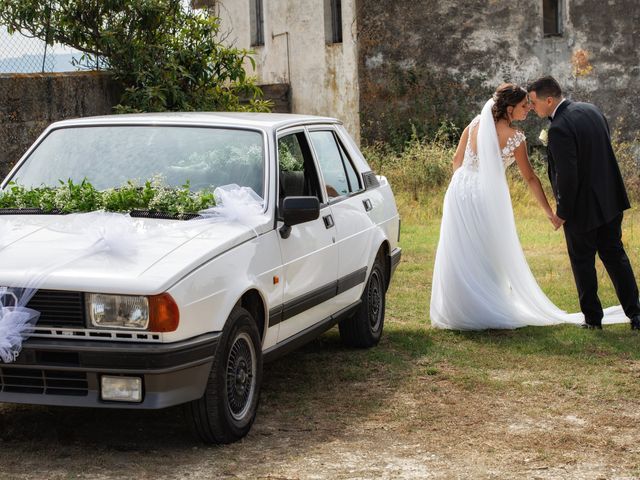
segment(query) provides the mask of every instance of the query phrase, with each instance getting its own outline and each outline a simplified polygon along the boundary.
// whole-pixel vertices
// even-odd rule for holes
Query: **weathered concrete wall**
[[[108,75],[97,73],[80,72],[76,73],[44,74],[27,74],[0,75],[0,178],[4,177],[13,165],[17,162],[27,149],[50,123],[67,118],[106,114],[111,113],[112,106],[116,104],[119,97],[118,89],[110,80]]]
[[[336,117],[343,121],[348,131],[358,140],[360,131],[358,109],[357,52],[354,0],[342,0],[342,15],[343,43],[327,44],[325,40],[325,21],[324,2],[320,0],[264,0],[264,46],[251,47],[249,1],[220,0],[215,2],[215,13],[221,17],[221,29],[224,34],[226,43],[241,48],[255,50],[256,73],[259,83],[289,83],[291,87],[291,104],[293,113],[324,115]]]
[[[542,26],[542,2],[538,0],[509,1],[505,0],[397,0],[393,2],[381,2],[377,0],[357,0],[360,101],[362,136],[368,141],[383,139],[399,141],[406,137],[413,122],[419,133],[433,133],[444,119],[463,127],[470,120],[497,85],[505,81],[524,83],[544,74],[553,74],[563,86],[570,99],[592,101],[603,110],[613,125],[624,129],[628,137],[634,136],[640,127],[640,107],[636,98],[640,83],[640,10],[637,0],[559,0],[565,4],[563,36],[544,37]],[[527,131],[537,131],[542,125],[532,114],[524,126]]]
[[[112,113],[112,107],[119,102],[120,90],[117,84],[113,82],[108,74],[93,72],[76,72],[70,73],[0,75],[0,180],[4,177],[30,146],[50,123],[69,118],[108,114]],[[261,86],[265,98],[274,101],[273,111],[287,113],[291,111],[288,85],[271,84]]]

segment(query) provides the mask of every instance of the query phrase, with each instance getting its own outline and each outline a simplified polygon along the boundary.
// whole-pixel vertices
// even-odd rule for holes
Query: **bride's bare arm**
[[[530,164],[527,152],[526,141],[523,141],[516,149],[514,152],[514,156],[522,177],[527,183],[534,196],[553,225],[556,230],[562,225],[563,221],[555,214],[550,205],[545,194],[540,181]]]
[[[464,158],[464,154],[469,134],[469,127],[466,127],[462,134],[460,140],[453,158],[453,162],[452,163],[454,172],[461,166]]]

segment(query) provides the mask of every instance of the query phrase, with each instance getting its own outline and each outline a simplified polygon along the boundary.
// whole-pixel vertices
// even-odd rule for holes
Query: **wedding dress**
[[[525,139],[521,131],[511,137],[504,148],[500,148],[492,112],[493,100],[489,100],[478,117],[471,122],[462,165],[455,172],[445,195],[440,235],[434,267],[430,308],[431,323],[433,327],[459,330],[510,329],[531,325],[543,326],[564,323],[580,324],[585,320],[582,313],[568,314],[553,304],[540,288],[529,267],[517,235],[512,206],[504,169],[514,162],[514,151]],[[606,308],[603,323],[617,323],[628,322],[621,306]],[[471,137],[477,128],[477,152],[472,150]]]

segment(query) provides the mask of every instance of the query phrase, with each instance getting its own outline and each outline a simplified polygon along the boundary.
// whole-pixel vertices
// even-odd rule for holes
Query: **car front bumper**
[[[180,404],[199,398],[203,395],[221,333],[210,333],[179,342],[167,344],[128,343],[32,338],[25,342],[22,351],[14,363],[0,363],[0,402],[13,403],[106,408],[158,409]],[[100,399],[100,379],[101,375],[137,377],[142,378],[143,390],[142,401],[138,403],[107,401]]]

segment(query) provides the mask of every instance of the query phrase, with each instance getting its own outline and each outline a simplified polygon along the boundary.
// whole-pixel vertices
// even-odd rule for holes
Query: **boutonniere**
[[[538,137],[542,144],[546,147],[548,144],[548,129],[542,129]]]

